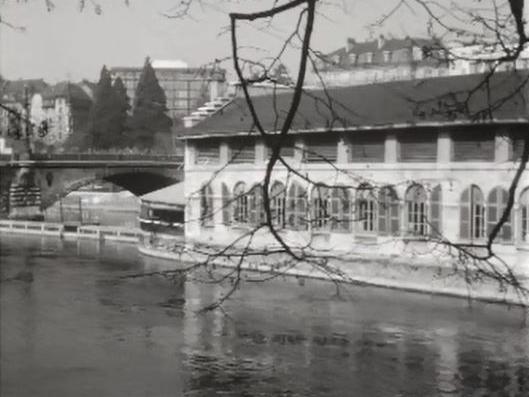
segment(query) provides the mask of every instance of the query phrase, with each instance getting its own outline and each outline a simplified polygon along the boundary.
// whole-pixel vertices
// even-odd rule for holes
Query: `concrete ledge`
[[[471,279],[477,274],[471,272],[466,274],[462,271],[453,269],[449,262],[430,263],[406,258],[376,257],[361,256],[330,260],[327,265],[328,272],[304,262],[292,266],[280,263],[286,259],[275,258],[271,255],[246,259],[241,267],[245,271],[300,278],[310,278],[342,283],[364,285],[428,294],[452,296],[466,299],[525,306],[529,306],[529,301],[518,295],[516,291],[489,280],[477,280],[467,283],[466,279]],[[172,251],[140,246],[139,251],[144,255],[163,259],[159,262],[160,270],[184,270],[195,264],[206,261],[208,255],[196,252],[182,244],[179,248],[175,247]],[[208,261],[208,266],[233,269],[237,266],[238,258],[234,257],[231,259],[223,257]],[[529,276],[521,273],[518,278],[522,285],[529,290]],[[156,265],[150,260],[150,270],[156,270]]]

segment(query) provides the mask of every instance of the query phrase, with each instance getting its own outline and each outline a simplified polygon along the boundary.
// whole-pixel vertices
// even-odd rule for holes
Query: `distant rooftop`
[[[185,69],[189,67],[187,63],[181,60],[152,60],[151,64],[153,68],[158,69]]]

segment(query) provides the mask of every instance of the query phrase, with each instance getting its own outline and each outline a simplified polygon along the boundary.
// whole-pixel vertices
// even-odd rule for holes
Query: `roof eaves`
[[[432,121],[418,122],[396,123],[391,123],[364,125],[358,125],[343,127],[323,128],[299,129],[291,130],[288,134],[324,133],[331,132],[344,132],[348,131],[352,132],[363,131],[391,129],[395,130],[411,128],[430,128],[439,127],[462,126],[496,124],[500,125],[507,124],[522,124],[529,123],[529,114],[526,118],[520,117],[516,118],[494,119],[488,119],[475,121],[471,120]],[[233,131],[220,132],[205,133],[189,135],[183,135],[175,139],[181,140],[195,140],[207,138],[217,138],[239,136],[259,135],[259,132]],[[281,131],[265,131],[270,134],[279,134]]]

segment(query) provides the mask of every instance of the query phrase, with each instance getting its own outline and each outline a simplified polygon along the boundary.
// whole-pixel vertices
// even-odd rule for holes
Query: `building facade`
[[[525,104],[527,74],[497,73],[486,88],[478,88],[470,98],[466,95],[482,81],[483,75],[473,75],[427,79],[418,84],[414,82],[400,82],[334,89],[326,92],[314,91],[303,97],[289,137],[281,146],[282,157],[289,167],[279,164],[274,169],[270,186],[270,203],[273,221],[281,236],[291,246],[343,252],[372,253],[401,256],[408,246],[422,252],[432,252],[441,240],[456,243],[484,243],[506,207],[509,189],[520,161],[524,139],[529,133],[529,116]],[[184,132],[186,145],[185,183],[186,195],[186,242],[227,245],[239,238],[245,244],[244,234],[263,223],[262,185],[273,136],[267,141],[255,133],[249,111],[243,100],[236,100],[221,113]],[[516,190],[513,210],[494,243],[495,250],[513,255],[517,264],[529,265],[529,254],[516,254],[529,249],[529,171],[523,171]],[[274,131],[276,109],[287,110],[292,94],[283,94],[276,97],[256,97],[254,104],[265,130]],[[265,227],[252,235],[251,247],[261,248],[278,245]],[[334,100],[333,111],[322,105],[329,94]]]
[[[513,61],[502,61],[499,65],[497,60],[505,56],[506,52],[498,43],[462,45],[461,43],[444,43],[437,39],[433,39],[405,37],[404,39],[394,38],[385,38],[382,34],[378,39],[362,42],[358,42],[351,38],[347,39],[346,46],[322,56],[317,60],[316,69],[318,76],[314,77],[313,84],[318,85],[324,84],[329,87],[357,85],[448,76],[453,76],[480,73],[485,73],[494,67],[495,71],[524,70],[529,69],[529,52],[525,50]]]
[[[43,93],[49,86],[41,79],[23,79],[14,81],[2,80],[0,84],[0,100],[2,104],[10,109],[15,111],[22,115],[26,113],[26,108],[30,108],[33,96]],[[12,113],[3,108],[0,108],[0,135],[5,141],[4,146],[8,147],[11,136],[15,133],[15,124]],[[26,127],[22,126],[22,129]]]
[[[47,134],[41,139],[45,144],[53,146],[60,147],[73,132],[83,128],[87,124],[88,117],[92,104],[92,100],[90,88],[84,84],[77,84],[69,82],[61,82],[49,87],[41,93],[33,96],[31,102],[31,116],[33,121],[38,125],[45,122],[47,126]]]
[[[153,60],[151,64],[161,87],[164,91],[166,96],[166,106],[168,110],[168,115],[173,119],[178,119],[190,115],[193,111],[206,102],[223,95],[225,87],[225,70],[215,67],[209,68],[189,67],[186,63],[179,61]],[[136,90],[142,71],[142,67],[115,67],[110,70],[113,79],[120,77],[126,88],[131,105],[133,105]]]
[[[347,39],[346,46],[320,57],[316,63],[316,71],[319,76],[314,78],[314,84],[319,85],[323,81],[326,86],[346,86],[376,83],[399,80],[405,80],[444,76],[448,74],[448,60],[441,43],[435,39],[430,39],[406,37],[402,39],[396,38],[387,38],[382,35],[376,39],[362,42],[358,42],[352,38]]]
[[[61,82],[54,85],[48,85],[42,80],[20,80],[6,83],[1,93],[2,104],[22,115],[29,114],[36,140],[48,146],[60,146],[73,131],[83,127],[86,123],[92,102],[92,86],[85,82],[77,84],[68,82]],[[9,130],[14,128],[17,123],[10,120],[9,111],[0,108],[0,125],[3,137],[8,141],[13,134]],[[46,131],[46,135],[40,136],[41,131]],[[22,123],[22,129],[26,128]]]

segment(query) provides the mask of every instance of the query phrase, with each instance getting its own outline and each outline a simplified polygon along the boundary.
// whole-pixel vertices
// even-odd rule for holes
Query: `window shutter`
[[[526,131],[522,132],[516,132],[512,133],[511,137],[512,153],[512,160],[515,161],[520,160],[522,155],[526,137],[529,136],[529,131]]]
[[[393,201],[390,206],[391,226],[391,234],[394,235],[398,235],[400,232],[400,223],[399,204],[397,200],[397,202]]]
[[[196,148],[195,164],[218,164],[220,160],[220,143],[218,140],[199,142],[195,146]]]
[[[494,161],[494,153],[495,149],[494,136],[494,132],[488,131],[483,131],[481,132],[461,132],[452,134],[453,146],[453,161]]]
[[[305,142],[305,151],[304,160],[307,162],[336,162],[337,158],[337,153],[338,139],[336,135],[332,134],[329,136],[310,136],[306,137]]]
[[[231,223],[231,209],[230,196],[229,191],[226,185],[226,184],[223,183],[221,188],[222,198],[222,214],[223,224],[226,225],[230,225]]]
[[[431,194],[430,217],[430,231],[433,236],[438,236],[442,235],[441,215],[442,207],[442,190],[441,185],[437,185],[433,190]]]
[[[350,141],[350,157],[349,162],[384,162],[385,158],[385,134],[355,134]]]
[[[254,139],[250,138],[242,137],[244,138],[234,139],[229,142],[230,154],[230,161],[232,164],[249,163],[255,163],[255,143]]]
[[[490,192],[487,204],[487,234],[490,235],[495,226],[500,220],[507,206],[509,195],[507,190],[500,187],[497,187]],[[497,236],[497,239],[504,242],[512,242],[512,229],[511,222],[512,214],[510,214]]]
[[[400,154],[399,161],[404,162],[435,162],[437,159],[437,133],[419,132],[421,133],[415,133],[399,134],[399,140]]]
[[[380,198],[378,207],[379,211],[378,218],[378,230],[379,234],[383,235],[387,235],[388,233],[388,225],[389,221],[388,220],[389,210],[387,207],[385,200],[381,193],[381,198]]]
[[[395,192],[390,186],[382,189],[379,195],[379,219],[378,223],[379,227],[379,234],[384,235],[393,234],[391,235],[396,235],[400,233],[400,211],[398,197]]]
[[[294,157],[295,153],[295,140],[291,137],[286,136],[283,140],[280,152],[281,157],[285,158],[288,157]],[[268,145],[266,147],[267,152],[266,154],[266,158],[270,158],[272,151],[272,145],[279,140],[279,137],[269,137],[270,140]]]
[[[470,239],[470,191],[467,187],[463,193],[461,197],[460,206],[460,239]]]

